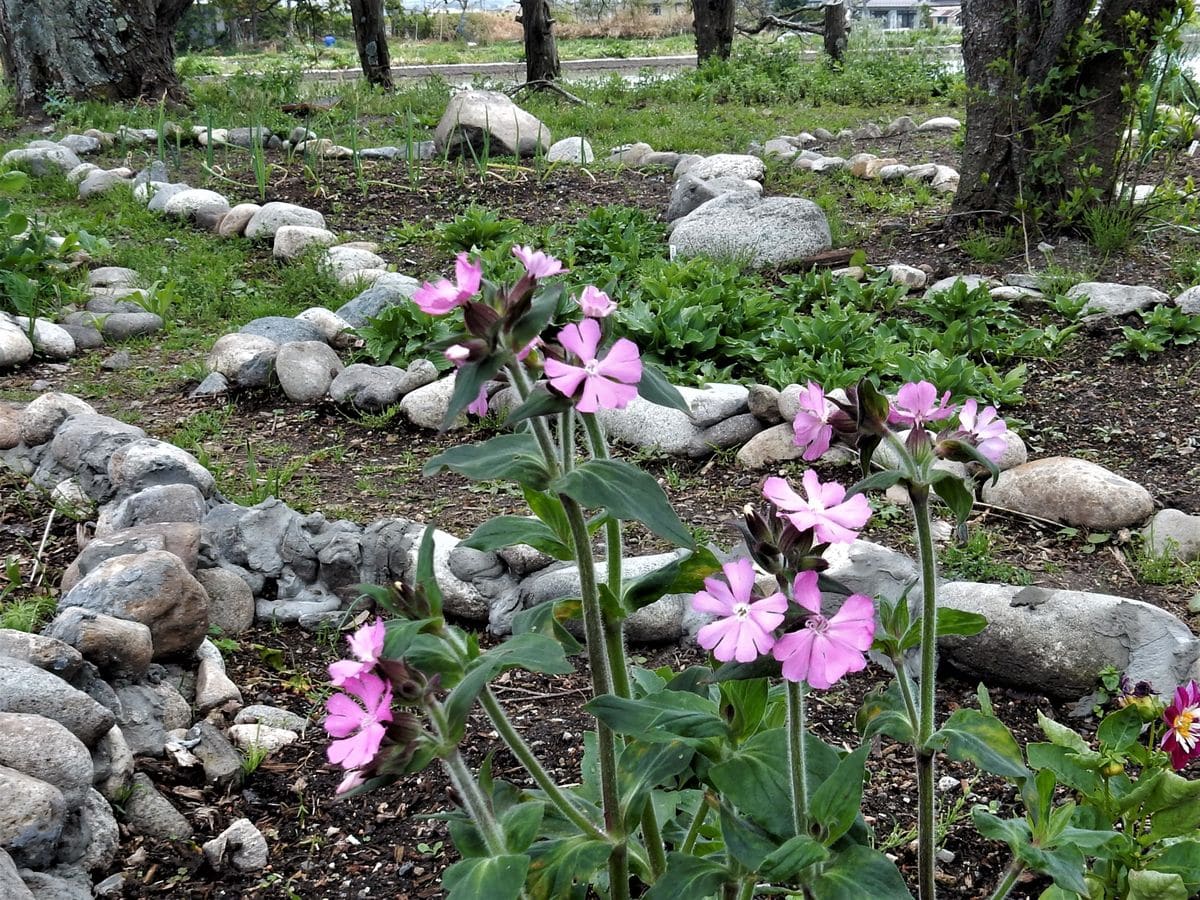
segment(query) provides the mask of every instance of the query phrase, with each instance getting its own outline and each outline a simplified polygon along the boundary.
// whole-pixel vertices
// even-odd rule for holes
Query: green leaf
[[[943,477],[935,477],[932,486],[934,491],[947,505],[954,514],[956,521],[961,526],[970,516],[975,499],[958,477],[950,473],[938,470]]]
[[[677,388],[668,381],[657,367],[643,360],[642,371],[642,376],[637,386],[639,395],[644,399],[654,404],[678,410],[691,417],[692,412],[690,407]]]
[[[1046,769],[1053,772],[1060,783],[1078,791],[1088,798],[1098,800],[1103,789],[1103,782],[1095,769],[1082,765],[1074,757],[1078,755],[1067,748],[1049,743],[1034,742],[1026,745],[1026,752],[1029,766],[1038,770]]]
[[[512,806],[501,815],[500,824],[505,836],[505,841],[510,852],[515,853],[525,853],[537,836],[544,816],[546,805],[539,801],[525,801]]]
[[[1147,867],[1155,871],[1178,874],[1189,888],[1194,891],[1200,887],[1200,843],[1195,840],[1186,840],[1169,846]]]
[[[1086,741],[1072,729],[1046,716],[1039,709],[1038,714],[1039,726],[1050,742],[1056,745],[1078,753],[1085,753],[1090,751]]]
[[[726,719],[730,721],[730,729],[734,738],[740,740],[747,738],[756,731],[762,722],[767,708],[769,693],[768,681],[764,678],[722,682],[719,686],[722,702],[722,711]]]
[[[996,464],[981,453],[975,446],[963,441],[953,439],[941,442],[950,453],[950,458],[964,457],[981,465],[989,472],[993,485],[998,479],[1000,474]]]
[[[860,480],[847,489],[845,496],[847,499],[852,496],[872,490],[886,490],[900,481],[905,477],[905,473],[900,470],[889,469],[874,473]]]
[[[1097,730],[1097,739],[1102,746],[1113,751],[1121,752],[1126,750],[1138,741],[1143,727],[1140,711],[1136,706],[1130,705],[1111,713],[1103,719]]]
[[[1190,781],[1172,772],[1166,772],[1156,781],[1151,796],[1142,804],[1142,811],[1151,816],[1150,841],[1156,841],[1172,837],[1194,837],[1200,827],[1200,781]]]
[[[23,189],[28,180],[29,175],[20,171],[14,170],[0,174],[0,193],[12,195]]]
[[[988,621],[986,617],[980,614],[963,611],[947,607],[938,607],[936,618],[936,633],[938,638],[951,635],[970,636],[980,633],[987,627]]]
[[[694,756],[694,752],[685,742],[677,740],[669,743],[651,743],[631,738],[621,753],[618,762],[618,788],[624,813],[625,826],[630,829],[635,828],[651,790],[665,783],[687,769]]]
[[[1032,836],[1029,826],[1024,818],[1002,819],[990,813],[982,807],[975,807],[972,811],[972,820],[977,830],[983,837],[1004,843],[1013,849],[1031,843]]]
[[[717,714],[716,706],[712,701],[693,693],[664,690],[639,700],[626,699],[613,695],[603,695],[588,702],[584,708],[618,734],[630,735],[644,741],[655,743],[668,742],[680,738],[694,742],[706,738],[727,736],[729,731],[725,721]]]
[[[1128,872],[1129,889],[1126,900],[1188,900],[1189,893],[1184,881],[1178,874],[1149,870],[1132,870]]]
[[[823,845],[808,835],[798,835],[789,839],[764,859],[758,869],[760,875],[768,881],[779,882],[791,881],[807,867],[828,858],[829,852]]]
[[[529,865],[529,858],[524,855],[505,855],[494,857],[478,857],[465,859],[449,867],[443,874],[442,887],[448,892],[447,900],[516,900],[520,895]]]
[[[717,863],[706,858],[673,851],[667,854],[667,869],[643,897],[647,900],[703,900],[719,893],[723,885],[734,880],[733,874]]]
[[[443,609],[443,596],[435,576],[434,571],[435,529],[430,525],[424,530],[418,552],[416,575],[416,582],[419,589],[423,591],[430,608],[431,615],[435,617],[441,617]]]
[[[623,583],[623,604],[626,611],[631,613],[656,601],[666,594],[693,593],[702,589],[704,580],[721,569],[721,563],[708,548],[701,547],[679,559],[670,561],[666,565]]]
[[[883,854],[861,845],[854,845],[837,854],[823,867],[821,874],[811,885],[812,896],[825,900],[911,900],[912,896],[898,870]]]
[[[1059,888],[1085,896],[1089,892],[1084,877],[1086,861],[1081,851],[1077,848],[1067,845],[1057,847],[1053,849],[1041,849],[1028,844],[1015,848],[1018,857],[1034,870],[1050,876]]]
[[[544,383],[539,383],[533,389],[525,401],[509,413],[504,422],[505,426],[510,428],[518,423],[529,419],[561,413],[572,407],[572,401],[568,398],[564,397],[549,390]]]
[[[533,297],[528,310],[517,320],[512,329],[512,346],[523,348],[534,338],[540,335],[552,318],[566,288],[560,281],[547,285],[543,285]]]
[[[619,519],[640,521],[657,535],[679,546],[691,549],[695,547],[691,534],[678,518],[662,489],[654,478],[637,467],[623,461],[592,459],[555,480],[552,490],[569,496],[585,507],[593,509],[604,509]]]
[[[954,712],[944,726],[930,738],[930,747],[934,749],[941,748],[953,759],[972,762],[984,771],[1000,776],[1020,778],[1032,775],[1024,764],[1019,746],[1009,729],[998,718],[984,715],[976,710],[963,708]]]
[[[860,810],[862,799],[865,760],[871,745],[865,741],[859,748],[842,758],[834,772],[825,780],[810,799],[810,814],[821,824],[824,834],[823,844],[832,845],[849,830]]]
[[[476,481],[507,480],[539,490],[544,489],[549,485],[550,479],[536,438],[530,433],[499,434],[482,443],[454,447],[428,460],[422,472],[427,477],[448,469]]]
[[[913,743],[915,728],[911,721],[898,682],[892,681],[886,688],[876,687],[865,696],[863,703],[856,715],[856,727],[865,740],[879,734],[883,734],[903,743]]]
[[[727,850],[739,864],[752,871],[757,870],[764,859],[777,848],[777,843],[773,837],[753,823],[735,814],[727,804],[722,804],[719,813],[722,835]]]
[[[537,518],[551,528],[561,541],[565,544],[570,544],[571,538],[570,527],[560,499],[556,496],[524,486],[523,495],[531,510]]]
[[[572,655],[579,653],[584,646],[566,629],[564,623],[581,618],[581,604],[579,598],[568,598],[561,600],[540,604],[518,613],[514,616],[512,624],[513,634],[534,633],[553,638],[562,647],[565,653]]]
[[[587,885],[592,881],[595,873],[605,865],[613,846],[603,841],[576,836],[569,838],[540,842],[528,849],[531,861],[527,883],[527,890],[532,900],[560,900],[569,896],[573,884]]]
[[[479,526],[462,544],[481,551],[495,550],[519,544],[527,544],[559,560],[568,561],[574,558],[572,549],[562,542],[551,528],[540,520],[519,516],[497,516]]]
[[[477,399],[481,389],[504,368],[507,353],[497,353],[476,361],[465,364],[456,372],[454,388],[441,427],[443,432],[452,427],[460,414]]]

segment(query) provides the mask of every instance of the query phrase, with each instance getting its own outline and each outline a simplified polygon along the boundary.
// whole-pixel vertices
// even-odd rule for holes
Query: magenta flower
[[[357,678],[373,669],[377,663],[382,652],[386,635],[386,629],[382,619],[377,618],[372,624],[364,625],[347,639],[354,658],[338,661],[330,665],[328,669],[332,683],[336,686],[342,686],[348,679]]]
[[[971,443],[975,445],[981,454],[993,462],[998,462],[1007,448],[1007,441],[1005,437],[1007,430],[1006,422],[999,416],[994,406],[987,406],[980,413],[977,401],[972,398],[964,402],[959,414],[959,426]]]
[[[816,541],[820,543],[851,543],[857,538],[857,529],[865,525],[872,512],[865,495],[857,494],[846,500],[844,486],[836,482],[821,483],[815,470],[807,470],[802,477],[806,498],[797,494],[782,477],[767,478],[763,487],[763,494],[800,532],[813,528]]]
[[[948,404],[950,392],[944,392],[939,402],[936,386],[926,381],[910,382],[900,388],[889,412],[888,421],[894,424],[919,426],[925,423],[945,419],[954,414],[955,408]]]
[[[516,355],[517,361],[523,361],[536,349],[540,348],[543,342],[540,336],[534,336]]]
[[[752,562],[748,559],[742,558],[723,566],[724,578],[705,578],[705,589],[693,595],[692,606],[697,611],[722,617],[700,628],[696,638],[700,646],[712,651],[715,658],[723,662],[734,661],[746,663],[769,651],[774,643],[773,631],[782,623],[788,602],[783,594],[778,592],[760,600],[752,600],[751,596],[755,583]]]
[[[459,253],[456,259],[456,284],[442,278],[435,284],[426,281],[413,295],[412,299],[423,311],[431,315],[444,315],[456,307],[462,305],[479,291],[482,277],[482,266],[471,263],[466,253]]]
[[[545,362],[545,371],[553,388],[566,397],[572,397],[583,388],[576,405],[581,412],[591,413],[600,408],[623,409],[637,394],[636,384],[641,380],[642,366],[637,345],[625,338],[618,339],[603,359],[598,359],[596,354],[600,339],[600,325],[595,319],[588,318],[577,324],[569,324],[558,333],[558,341],[581,361],[581,366],[567,364],[548,357]]]
[[[470,413],[480,417],[488,415],[489,401],[486,384],[480,387],[479,395],[468,405],[467,410]]]
[[[1177,770],[1182,770],[1193,760],[1200,758],[1200,687],[1194,679],[1185,685],[1179,686],[1175,692],[1174,701],[1164,712],[1164,719],[1168,729],[1161,740],[1160,748],[1169,753],[1173,767]]]
[[[872,599],[859,593],[847,597],[838,611],[830,619],[821,614],[821,598],[815,571],[803,571],[796,575],[793,586],[793,599],[810,613],[802,629],[785,634],[776,641],[772,649],[773,657],[782,663],[782,677],[793,682],[805,681],[814,688],[827,689],[848,673],[863,670],[866,665],[865,653],[871,647],[875,631],[874,607]]]
[[[561,261],[529,246],[513,246],[512,252],[524,265],[527,275],[531,278],[536,279],[549,277],[565,271]]]
[[[826,400],[823,389],[818,385],[810,381],[806,389],[801,392],[798,411],[793,424],[795,445],[806,448],[802,458],[807,461],[818,460],[829,448],[834,430],[828,418],[836,408]]]
[[[341,795],[364,784],[366,780],[360,770],[350,770],[335,790],[335,795]]]
[[[326,705],[328,715],[323,726],[330,736],[336,738],[327,749],[328,760],[347,769],[360,769],[370,764],[378,752],[386,731],[384,723],[392,721],[392,689],[390,684],[371,672],[358,677],[346,680],[342,686],[345,693],[332,694]]]
[[[468,361],[471,352],[470,348],[462,344],[454,344],[447,348],[443,352],[443,356],[457,368],[461,367]]]
[[[616,310],[616,305],[606,293],[591,285],[586,285],[577,301],[585,317],[598,318],[603,318],[612,314]]]

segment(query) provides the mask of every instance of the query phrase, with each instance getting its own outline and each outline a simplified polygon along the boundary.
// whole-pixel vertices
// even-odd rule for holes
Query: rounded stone
[[[60,612],[46,628],[46,633],[73,647],[86,659],[102,671],[138,675],[146,671],[152,660],[154,647],[150,629],[145,624],[127,619],[121,619],[78,607],[71,607]]]
[[[321,333],[325,341],[335,348],[343,349],[352,345],[357,339],[352,326],[334,312],[323,307],[313,307],[298,314],[295,318],[317,328]]]
[[[0,804],[0,848],[6,851],[18,866],[48,866],[54,861],[59,840],[66,822],[67,804],[61,792],[50,784],[12,769],[0,765],[0,796],[4,797],[4,802]]]
[[[49,634],[38,634],[5,628],[0,630],[0,655],[29,663],[66,679],[72,679],[82,666],[83,658],[75,648]]]
[[[0,712],[27,713],[53,719],[61,724],[87,746],[91,746],[115,724],[115,715],[87,694],[75,688],[60,678],[33,665],[14,659],[0,657]]]
[[[220,194],[210,190],[189,188],[174,194],[165,204],[164,212],[169,215],[195,219],[203,215],[225,215],[231,208],[227,198]]]
[[[279,344],[308,341],[323,341],[323,334],[317,327],[305,321],[285,316],[268,316],[251,320],[239,329],[240,334],[260,336]]]
[[[276,375],[285,394],[291,401],[299,403],[313,403],[325,397],[333,380],[342,370],[343,366],[336,353],[325,342],[311,341],[285,343],[281,345],[276,360]]]
[[[13,367],[23,364],[33,357],[34,351],[34,346],[22,329],[6,319],[0,318],[0,368]]]
[[[280,227],[275,233],[272,254],[278,260],[291,261],[297,259],[313,247],[327,247],[335,243],[337,239],[336,235],[327,229],[310,226],[289,225]]]
[[[109,461],[108,474],[113,487],[120,493],[134,493],[152,487],[169,484],[192,484],[206,497],[211,494],[215,484],[212,474],[199,463],[192,455],[172,444],[149,438],[129,442],[115,451]]]
[[[243,203],[232,207],[222,218],[217,229],[218,236],[229,238],[242,236],[250,220],[261,208],[258,204],[250,203]]]
[[[69,805],[75,807],[82,803],[92,785],[94,772],[91,756],[86,746],[60,723],[42,716],[24,713],[0,712],[0,765],[39,779],[58,788]]]
[[[320,212],[294,204],[283,202],[268,202],[256,211],[248,221],[244,231],[245,237],[252,239],[260,239],[273,238],[281,226],[298,225],[324,229],[326,225],[324,217]]]
[[[203,586],[208,597],[208,614],[210,625],[218,628],[221,635],[235,635],[243,633],[253,625],[255,608],[253,592],[244,580],[234,572],[220,568],[200,569],[196,574],[197,581]]]
[[[51,359],[64,360],[75,356],[77,352],[76,344],[71,334],[62,327],[43,318],[36,318],[33,323],[33,342],[36,352]],[[13,321],[27,334],[29,333],[29,318],[22,316],[16,316]]]
[[[58,392],[48,392],[37,397],[26,406],[21,417],[21,439],[28,446],[37,446],[50,440],[60,425],[70,416],[80,414],[95,414],[95,409],[87,403],[72,395]]]
[[[215,342],[207,357],[207,365],[210,371],[218,373],[227,379],[230,385],[244,388],[265,387],[269,382],[279,345],[276,341],[256,334],[233,333],[222,336]]]
[[[983,499],[989,503],[1073,525],[1103,531],[1108,531],[1144,523],[1153,513],[1153,499],[1144,487],[1089,461],[1066,457],[1052,457],[1026,463],[1003,472],[996,483],[984,485]]]

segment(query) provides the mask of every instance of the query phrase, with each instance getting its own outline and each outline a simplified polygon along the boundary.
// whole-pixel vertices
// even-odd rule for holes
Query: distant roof
[[[867,0],[862,4],[863,8],[874,10],[899,9],[916,9],[924,5],[928,5],[927,0]]]

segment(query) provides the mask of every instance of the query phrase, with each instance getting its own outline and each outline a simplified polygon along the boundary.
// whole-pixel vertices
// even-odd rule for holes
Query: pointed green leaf
[[[563,543],[569,544],[571,540],[570,527],[560,499],[553,495],[523,486],[523,495],[531,510],[537,518],[550,527]]]
[[[1130,705],[1111,713],[1103,719],[1097,730],[1097,739],[1104,748],[1119,752],[1125,751],[1138,741],[1143,727],[1140,711],[1136,706]]]
[[[1178,874],[1147,870],[1132,870],[1128,872],[1129,890],[1126,900],[1188,900],[1189,893],[1183,879]]]
[[[619,519],[640,521],[657,535],[681,547],[694,548],[695,544],[690,533],[678,518],[661,487],[652,476],[633,465],[619,460],[592,459],[555,480],[552,490],[569,496],[586,508],[606,510]]]
[[[644,399],[654,404],[678,410],[687,414],[690,418],[692,412],[690,407],[677,388],[668,381],[657,367],[643,359],[642,370],[642,376],[637,386],[639,395]]]
[[[986,617],[980,614],[963,611],[947,607],[938,607],[936,618],[936,633],[938,638],[951,635],[970,636],[980,633],[987,627],[988,621]]]
[[[1048,850],[1028,845],[1023,845],[1015,849],[1018,857],[1032,869],[1050,876],[1059,888],[1085,896],[1089,892],[1084,877],[1087,862],[1081,851],[1076,847],[1065,845]]]
[[[1036,742],[1025,745],[1029,767],[1036,769],[1046,769],[1053,772],[1060,783],[1080,792],[1087,797],[1098,800],[1103,789],[1103,782],[1095,769],[1082,765],[1074,758],[1076,754],[1066,748],[1051,743]]]
[[[618,759],[618,785],[625,827],[631,830],[636,827],[651,790],[664,784],[686,770],[694,757],[694,750],[683,741],[677,740],[667,743],[651,743],[632,738],[627,742]]]
[[[546,488],[550,480],[542,454],[535,437],[528,433],[497,435],[482,443],[454,447],[428,460],[422,472],[427,477],[448,469],[476,481],[509,480],[539,490]]]
[[[1084,739],[1072,729],[1046,716],[1039,709],[1038,714],[1039,726],[1050,742],[1056,745],[1075,752],[1088,752],[1090,749]]]
[[[704,580],[720,570],[722,566],[710,549],[702,547],[678,559],[670,561],[666,565],[623,583],[623,604],[626,611],[631,613],[656,601],[666,594],[693,593],[702,589]]]
[[[539,801],[524,801],[509,808],[500,816],[500,824],[505,836],[505,841],[510,852],[517,853],[525,853],[536,838],[544,816],[546,805]]]
[[[478,857],[465,859],[451,866],[444,872],[442,884],[448,895],[447,900],[514,900],[520,897],[529,865],[529,858],[524,855],[505,855],[494,857]]]
[[[1180,876],[1190,890],[1195,891],[1200,888],[1200,842],[1192,839],[1169,845],[1147,868],[1159,872],[1174,873]]]
[[[789,839],[764,859],[758,869],[760,875],[767,880],[777,882],[791,881],[807,867],[828,858],[829,852],[823,845],[808,835],[798,835]]]
[[[821,875],[811,883],[812,896],[825,900],[911,900],[912,896],[898,870],[883,854],[861,845],[854,845],[839,853],[823,866]]]
[[[762,862],[777,846],[776,840],[765,831],[746,819],[736,815],[727,804],[722,804],[719,813],[722,836],[728,851],[739,864],[752,871],[757,870]]]
[[[532,900],[560,900],[569,896],[573,885],[586,885],[592,882],[595,873],[605,865],[612,851],[612,845],[603,841],[577,836],[569,838],[539,842],[528,849],[531,861],[527,883],[527,890]]]
[[[443,596],[434,573],[435,529],[431,525],[424,530],[418,552],[416,575],[416,585],[424,594],[432,616],[441,617],[443,609]]]
[[[543,383],[539,383],[533,389],[525,401],[509,413],[504,422],[505,427],[510,427],[528,419],[558,414],[572,408],[571,400],[553,392]]]
[[[567,654],[573,655],[582,651],[582,645],[565,627],[563,623],[580,618],[580,601],[576,598],[540,604],[517,613],[512,622],[512,631],[514,635],[526,633],[540,634],[555,640]]]
[[[568,561],[574,558],[572,549],[562,542],[550,527],[539,520],[521,516],[497,516],[479,526],[461,545],[486,552],[521,544],[526,544],[559,560]]]
[[[861,806],[866,756],[870,750],[870,744],[864,742],[859,748],[842,758],[834,772],[825,780],[811,798],[809,808],[811,814],[822,827],[824,834],[823,844],[831,845],[843,836],[852,826]]]
[[[566,288],[560,281],[547,285],[542,285],[534,296],[528,310],[522,315],[512,328],[512,346],[523,348],[534,338],[540,335],[549,323],[556,310]]]
[[[860,480],[847,489],[845,496],[847,499],[853,495],[873,490],[885,490],[902,480],[905,476],[903,472],[899,470],[888,469],[874,473]]]
[[[7,194],[13,194],[18,192],[24,187],[28,180],[28,176],[25,172],[14,170],[0,174],[0,193]]]
[[[934,491],[947,505],[955,516],[956,522],[960,525],[968,520],[974,503],[974,498],[972,494],[958,477],[948,472],[936,470],[942,476],[935,479],[932,485]]]
[[[445,431],[452,427],[460,414],[472,403],[476,400],[482,388],[502,370],[506,362],[506,353],[497,353],[479,360],[463,365],[455,374],[455,383],[447,409],[442,421],[441,430]]]
[[[644,896],[644,900],[702,900],[719,894],[726,883],[734,880],[734,875],[721,865],[706,858],[673,851],[667,855],[667,869]]]
[[[914,725],[911,721],[898,684],[894,680],[886,688],[876,687],[865,696],[863,703],[856,715],[856,727],[865,740],[879,734],[883,734],[903,743],[912,743],[914,735]]]
[[[941,748],[953,759],[972,762],[985,771],[996,775],[1019,778],[1029,777],[1031,773],[1024,764],[1019,746],[1009,729],[997,718],[984,715],[976,710],[964,708],[954,712],[944,726],[930,738],[930,747],[934,749]]]
[[[641,740],[656,743],[682,738],[694,742],[707,738],[728,736],[728,726],[718,714],[712,701],[693,693],[664,690],[639,700],[633,700],[611,695],[603,695],[588,702],[585,708],[615,732],[636,737]]]

